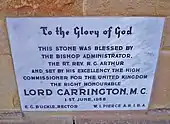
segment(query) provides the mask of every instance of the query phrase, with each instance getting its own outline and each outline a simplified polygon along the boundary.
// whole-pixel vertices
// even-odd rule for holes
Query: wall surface
[[[13,120],[23,122],[21,121],[32,120],[29,118],[40,118],[47,119],[44,117],[50,117],[55,119],[51,119],[51,121],[57,120],[58,123],[72,123],[73,118],[75,118],[76,122],[81,124],[89,122],[89,119],[98,119],[105,118],[116,119],[120,118],[123,119],[138,118],[143,119],[147,118],[170,119],[169,115],[170,103],[170,18],[167,16],[170,16],[170,0],[0,0],[0,120]],[[7,31],[5,21],[5,17],[17,17],[21,16],[34,16],[38,17],[47,16],[161,16],[166,17],[166,21],[162,41],[162,46],[160,52],[158,65],[153,88],[152,95],[148,111],[144,111],[114,112],[96,112],[76,112],[54,112],[34,113],[28,112],[23,114],[20,109],[20,105],[15,77],[11,55]],[[88,119],[82,121],[80,119]]]

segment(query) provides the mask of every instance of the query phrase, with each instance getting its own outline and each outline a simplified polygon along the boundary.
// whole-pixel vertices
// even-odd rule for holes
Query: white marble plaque
[[[24,111],[74,111],[107,110],[142,110],[147,109],[149,102],[156,69],[164,23],[165,18],[160,17],[56,17],[52,18],[7,18],[7,26],[12,54],[16,77],[22,109]]]

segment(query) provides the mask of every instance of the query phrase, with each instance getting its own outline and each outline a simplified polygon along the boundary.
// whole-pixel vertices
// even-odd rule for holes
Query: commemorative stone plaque
[[[142,110],[147,109],[150,98],[160,48],[164,22],[164,18],[160,17],[61,17],[47,18],[6,18],[7,26],[12,54],[13,61],[22,109],[24,111],[68,111],[113,110]]]

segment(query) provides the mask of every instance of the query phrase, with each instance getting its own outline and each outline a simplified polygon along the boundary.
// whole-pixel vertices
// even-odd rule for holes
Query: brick
[[[16,85],[14,73],[12,64],[12,60],[10,55],[0,55],[0,110],[4,110],[19,109],[19,99],[17,93],[17,87]]]
[[[170,108],[170,82],[169,84],[170,78],[170,51],[168,50],[163,50],[165,51],[161,51],[160,54],[158,63],[157,70],[155,77],[155,79],[152,91],[151,102],[149,108],[150,109],[155,109],[166,108]]]
[[[84,15],[95,15],[110,16],[114,16],[118,15],[118,16],[122,15],[135,16],[154,16],[158,13],[156,13],[156,9],[157,1],[155,0],[97,0],[97,3],[96,0],[84,0],[84,5],[83,9]]]

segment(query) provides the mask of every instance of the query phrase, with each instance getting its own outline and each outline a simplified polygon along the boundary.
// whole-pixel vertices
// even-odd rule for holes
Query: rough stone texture
[[[79,16],[83,15],[82,7],[83,5],[83,0],[0,0],[0,54],[10,54],[10,52],[8,38],[5,21],[5,17],[16,17],[23,16],[21,17],[34,16],[39,17],[44,16],[42,17],[51,16]]]
[[[156,16],[157,14],[156,10],[157,0],[97,0],[97,3],[96,0],[84,0],[84,15],[94,15],[111,16],[119,15],[117,16],[123,15],[128,16],[126,15],[130,16],[134,15],[135,16]]]
[[[6,28],[5,21],[4,20],[0,20],[0,54],[9,54],[10,53],[9,46],[8,37]]]
[[[129,120],[99,120],[101,119],[94,120],[83,119],[75,121],[77,123],[74,123],[75,124],[170,124],[170,121],[168,120],[143,120],[145,119],[141,120],[131,120],[133,119]],[[31,120],[21,121],[4,121],[2,122],[0,121],[1,124],[48,124],[46,123],[50,124],[74,124],[73,123],[73,122],[68,120],[62,121],[64,120],[60,120],[48,118],[46,119],[40,119],[42,120],[38,119]]]
[[[57,117],[45,117],[41,118],[43,117],[38,118],[40,117],[36,118],[38,117],[26,118],[24,116],[24,118],[16,120],[0,120],[0,124],[72,124],[72,117],[67,117],[63,118]]]
[[[7,33],[5,25],[5,17],[8,16],[18,17],[25,16],[34,16],[38,17],[45,16],[80,16],[84,15],[90,16],[94,15],[107,16],[170,16],[170,0],[0,0],[0,99],[0,111],[13,110],[20,110],[20,104],[16,86],[14,73],[11,59],[9,46]],[[167,49],[160,52],[159,62],[152,94],[151,100],[150,109],[157,109],[164,108],[166,111],[156,111],[149,113],[152,114],[163,113],[167,114],[166,109],[170,108],[170,53],[169,49],[170,45],[170,18],[167,18],[164,32],[163,43],[163,49]],[[132,111],[133,114],[128,113],[124,112],[120,113],[108,112],[96,112],[98,113],[84,112],[80,113],[72,112],[68,113],[60,112],[48,112],[48,114],[42,113],[25,113],[25,116],[33,115],[31,118],[38,115],[40,116],[44,114],[45,116],[50,115],[56,117],[59,115],[69,115],[69,121],[65,118],[58,121],[52,119],[51,123],[59,123],[63,124],[72,123],[71,119],[70,119],[73,115],[77,117],[84,116],[93,118],[96,115],[101,115],[98,119],[101,117],[105,118],[106,117],[116,115],[115,118],[119,118],[121,114],[121,118],[124,119],[125,115],[127,117],[135,117],[136,112]],[[14,112],[10,113],[6,112],[7,113],[0,113],[0,115],[3,119],[8,116],[11,116],[17,114]],[[38,120],[32,120],[22,120],[17,123],[34,123]],[[88,121],[83,121],[78,119],[76,122],[79,124],[88,124]],[[48,123],[50,119],[49,118],[45,120],[41,119],[40,123]],[[147,117],[148,115],[142,112],[140,116]],[[104,123],[97,121],[90,121],[90,123],[94,122],[99,123]],[[113,123],[111,120],[107,123]],[[159,122],[162,124],[165,122],[161,121]],[[22,116],[20,112],[19,117]],[[127,121],[126,123],[131,123]]]
[[[170,14],[170,1],[168,0],[124,0],[98,0],[96,3],[96,0],[84,0],[84,15],[102,15],[106,16],[113,15],[111,16],[116,15],[121,16],[119,15],[132,16],[169,16]]]
[[[82,0],[1,0],[0,9],[0,13],[1,17],[10,16],[77,16],[82,15]]]
[[[155,78],[155,82],[154,83],[152,92],[151,103],[149,108],[151,109],[162,108],[170,108],[170,81],[169,83],[170,79],[170,51],[168,50],[164,50],[160,52],[159,60],[157,68],[157,70]]]
[[[6,55],[0,55],[0,99],[1,97],[0,104],[0,110],[18,109],[19,109],[19,105],[16,105],[16,103],[19,104],[19,103],[17,99],[18,99],[17,90],[15,79],[13,68],[11,57],[12,56]]]
[[[24,115],[23,118],[14,121],[12,120],[3,120],[4,124],[8,122],[18,123],[22,123],[24,124],[31,123],[29,124],[36,123],[38,124],[43,123],[48,123],[53,124],[51,123],[72,124],[127,124],[125,123],[130,124],[169,124],[170,120],[170,115],[165,114],[159,115],[151,114],[147,112],[135,111],[124,111],[104,112],[97,112],[93,111],[95,112],[70,112],[70,116],[68,112],[67,114],[69,115],[62,115],[56,114],[50,115],[50,112],[34,112],[36,113],[27,112],[22,115]]]
[[[76,124],[170,124],[168,120],[158,120],[152,121],[154,120],[150,121],[152,120],[102,120],[96,119],[98,120],[78,120]]]
[[[158,17],[159,16],[169,16],[170,14],[170,1],[168,0],[157,0],[156,11]],[[155,1],[156,1],[156,0],[155,0]]]
[[[163,49],[167,49],[170,48],[170,17],[167,17],[165,22],[164,26],[163,39],[162,37],[163,43]]]
[[[10,120],[16,120],[14,121],[21,120],[23,118],[23,114],[19,111],[14,110],[10,111],[11,110],[7,111],[0,111],[0,123],[2,119],[3,120],[5,121]]]
[[[75,120],[76,124],[169,124],[170,122],[170,115],[166,113],[162,114],[152,114],[153,110],[148,112],[136,111],[129,111],[105,112],[92,112],[81,114],[81,113],[77,116],[76,116],[74,120]]]

